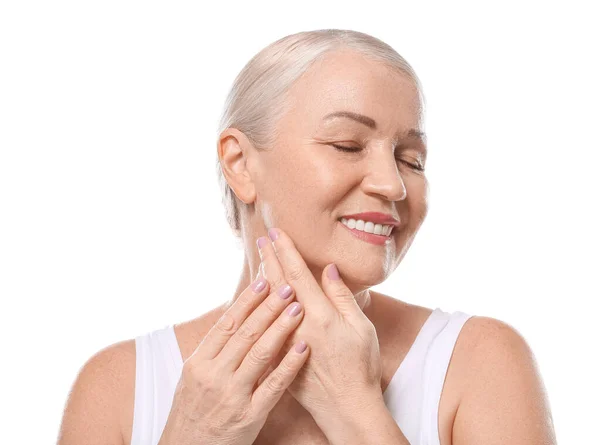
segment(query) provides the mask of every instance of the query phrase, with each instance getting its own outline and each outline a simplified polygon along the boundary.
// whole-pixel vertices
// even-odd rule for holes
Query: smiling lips
[[[369,243],[382,246],[391,243],[392,238],[388,233],[393,231],[394,227],[390,225],[373,224],[372,222],[360,220],[357,221],[353,219],[347,220],[343,218],[339,221],[345,229],[349,231],[353,236]],[[359,226],[363,225],[362,229],[356,227],[357,223]],[[381,234],[374,233],[376,230],[382,232]],[[387,227],[387,232],[383,232],[384,227]],[[365,231],[372,229],[372,232]],[[349,226],[354,225],[354,228]]]
[[[357,221],[358,220],[362,220],[366,222],[370,221],[376,224],[388,225],[399,226],[401,222],[396,218],[389,214],[378,212],[362,212],[360,213],[344,215],[341,217],[347,220],[353,219]]]
[[[341,222],[350,229],[354,229],[360,231],[377,235],[389,236],[394,227],[394,225],[383,224],[375,223],[371,221],[367,221],[359,219],[357,220],[352,218],[348,219],[342,217]]]

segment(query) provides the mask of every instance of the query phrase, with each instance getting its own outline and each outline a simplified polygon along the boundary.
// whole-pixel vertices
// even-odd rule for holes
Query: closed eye
[[[333,147],[340,151],[345,152],[353,152],[351,153],[362,151],[362,148],[358,147],[348,147],[335,144],[331,144]],[[419,163],[420,164],[415,164],[402,159],[396,159],[399,161],[410,167],[415,170],[420,171],[424,171],[424,167]]]

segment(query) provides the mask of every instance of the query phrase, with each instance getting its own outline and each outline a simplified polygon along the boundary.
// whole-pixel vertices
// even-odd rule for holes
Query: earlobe
[[[247,204],[254,202],[256,193],[253,181],[249,170],[248,169],[249,141],[243,133],[233,128],[227,128],[221,135],[217,143],[218,156],[223,174],[227,182],[234,193],[241,201]]]

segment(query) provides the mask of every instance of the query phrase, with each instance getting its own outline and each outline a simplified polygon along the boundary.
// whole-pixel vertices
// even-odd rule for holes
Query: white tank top
[[[457,311],[449,314],[436,307],[432,312],[420,330],[414,342],[390,382],[383,395],[386,406],[411,445],[440,445],[438,427],[438,411],[441,394],[449,362],[457,339],[463,325],[472,315]],[[172,324],[163,328],[135,337],[136,351],[136,370],[134,410],[131,445],[156,445],[160,438],[170,412],[175,390],[184,364]]]

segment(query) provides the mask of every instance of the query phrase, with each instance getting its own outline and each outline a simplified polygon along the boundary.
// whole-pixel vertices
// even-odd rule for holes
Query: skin
[[[280,228],[289,236],[315,279],[322,286],[321,275],[326,265],[334,262],[361,310],[376,328],[384,368],[383,391],[431,310],[406,304],[368,289],[383,281],[395,270],[410,246],[427,213],[427,181],[423,173],[411,167],[409,163],[425,163],[425,144],[418,139],[409,138],[394,146],[394,134],[420,128],[420,105],[417,90],[408,78],[350,51],[332,53],[313,67],[293,86],[289,99],[293,110],[279,122],[279,139],[271,151],[257,152],[244,134],[231,127],[221,134],[217,148],[225,176],[237,197],[250,206],[242,215],[242,234],[246,255],[238,286],[230,303],[176,328],[184,362],[193,352],[202,338],[257,274],[260,258],[254,241],[272,227]],[[452,354],[439,407],[440,444],[467,445],[483,444],[546,445],[556,443],[548,398],[533,354],[523,337],[510,325],[488,317],[472,317],[463,327]],[[132,433],[135,371],[135,341],[130,339],[99,352],[85,364],[71,391],[58,443],[69,444],[97,438],[101,443],[129,443]],[[284,397],[271,414],[256,443],[308,443],[329,443],[306,412],[290,397]],[[365,211],[378,211],[391,214],[401,221],[390,244],[381,247],[354,238],[337,220],[343,215]],[[366,431],[371,443],[403,443],[398,439],[386,440],[399,431],[395,422],[380,423],[389,413],[378,411],[364,413],[364,419],[356,419],[357,431]],[[351,120],[342,118],[324,124],[321,119],[328,113],[341,110],[357,112],[375,119],[378,128],[372,129]],[[363,148],[359,153],[338,152],[331,144]],[[121,429],[108,438],[107,425],[124,425]]]
[[[281,227],[294,242],[316,280],[320,283],[323,270],[328,263],[335,263],[362,310],[369,318],[373,295],[368,289],[386,280],[397,267],[411,244],[427,213],[427,180],[424,174],[408,164],[426,164],[426,146],[422,138],[404,137],[395,144],[395,134],[406,135],[409,129],[421,130],[421,107],[418,91],[410,78],[354,52],[345,50],[328,54],[321,62],[314,65],[296,82],[290,92],[291,109],[278,124],[279,136],[275,147],[267,151],[257,151],[245,135],[235,128],[228,128],[219,136],[218,151],[224,175],[237,197],[250,206],[242,215],[242,237],[246,251],[243,269],[232,303],[257,274],[260,263],[255,241],[271,227]],[[337,220],[345,215],[368,211],[375,211],[390,214],[402,222],[392,235],[392,242],[384,246],[373,245],[356,238]],[[328,113],[347,110],[375,119],[376,130],[348,118],[323,119]],[[332,144],[363,149],[356,153],[338,151]]]
[[[272,227],[281,228],[290,238],[317,282],[323,287],[321,275],[328,263],[335,263],[345,283],[363,312],[376,328],[388,379],[400,363],[389,364],[389,359],[402,350],[404,354],[430,311],[425,314],[416,307],[398,310],[390,301],[397,301],[368,289],[384,281],[399,265],[427,214],[428,183],[424,173],[409,164],[426,162],[426,144],[419,138],[406,137],[394,144],[396,134],[406,134],[410,130],[421,130],[421,106],[417,89],[408,77],[350,51],[340,51],[329,55],[306,72],[290,91],[291,108],[279,123],[277,145],[266,152],[257,151],[242,132],[230,127],[221,134],[218,147],[224,174],[237,197],[250,206],[242,215],[242,234],[246,253],[244,265],[233,302],[256,275],[261,260],[254,242]],[[556,444],[548,397],[532,351],[522,335],[510,325],[494,318],[474,316],[464,325],[455,346],[447,373],[439,409],[439,432],[441,445],[506,444]],[[338,220],[343,215],[367,211],[389,213],[402,222],[392,235],[392,242],[384,246],[370,244],[354,237]],[[274,414],[277,420],[268,426],[281,431],[280,424],[289,427],[298,422],[311,426],[311,420],[288,398]],[[342,118],[323,123],[324,115],[341,110],[363,114],[375,120],[376,129]],[[371,433],[395,434],[396,424],[387,423]],[[331,144],[363,148],[359,153],[338,152]],[[327,443],[326,438],[313,431],[306,442]],[[264,435],[262,443],[272,443],[275,436]],[[412,325],[408,331],[399,330]]]

